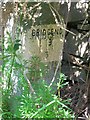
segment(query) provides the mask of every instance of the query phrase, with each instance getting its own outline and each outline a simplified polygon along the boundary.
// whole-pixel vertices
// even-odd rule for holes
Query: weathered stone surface
[[[50,24],[48,25],[44,25],[34,26],[28,31],[27,31],[26,35],[25,48],[23,56],[24,59],[28,59],[29,60],[31,56],[35,55],[40,57],[42,61],[46,62],[55,61],[59,61],[61,56],[62,56],[63,45],[64,41],[63,42],[64,31],[61,27],[56,25],[57,24]]]

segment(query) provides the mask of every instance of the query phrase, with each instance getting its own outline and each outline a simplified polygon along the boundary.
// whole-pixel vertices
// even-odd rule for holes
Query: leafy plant
[[[68,101],[65,101],[61,99],[60,99],[55,95],[51,93],[51,90],[45,82],[46,81],[43,80],[39,81],[35,84],[34,84],[33,88],[34,86],[35,92],[36,94],[32,96],[29,94],[22,94],[22,95],[19,99],[20,104],[17,114],[14,115],[22,118],[62,118],[60,119],[65,118],[70,118],[68,119],[74,118],[73,113],[72,115],[72,110],[65,105],[65,103]],[[69,105],[69,102],[68,103]]]
[[[3,61],[2,71],[4,76],[3,75],[2,82],[2,86],[4,86],[2,93],[3,97],[2,111],[2,118],[5,119],[10,120],[14,118],[19,118],[23,119],[30,118],[58,118],[62,119],[63,118],[67,118],[71,119],[74,118],[73,113],[72,115],[72,110],[65,105],[65,104],[70,102],[68,102],[59,98],[54,94],[53,94],[51,89],[46,83],[43,79],[44,75],[45,73],[46,75],[46,69],[44,63],[41,62],[39,58],[35,56],[29,61],[27,62],[31,65],[30,66],[28,69],[29,76],[27,76],[31,82],[32,84],[32,86],[35,92],[35,94],[31,94],[28,83],[24,75],[25,66],[26,64],[23,65],[21,61],[20,60],[19,55],[17,54],[21,45],[21,41],[19,39],[19,34],[16,35],[16,39],[14,41],[12,38],[10,34],[10,33],[7,32],[7,38],[3,43],[4,50],[3,53],[2,57]],[[63,82],[65,77],[62,73],[60,76],[59,84],[58,82],[58,88],[60,88],[64,85]],[[16,83],[14,82],[17,81]],[[15,87],[16,85],[16,89]]]
[[[57,84],[57,88],[59,97],[61,97],[60,94],[61,88],[63,88],[66,84],[67,86],[68,82],[66,82],[67,78],[63,73],[60,73],[60,77],[59,78],[58,77],[59,81]]]
[[[31,82],[32,80],[33,82],[38,80],[42,78],[42,80],[45,76],[47,72],[47,65],[42,62],[39,57],[35,56],[31,56],[33,57],[28,61],[26,62],[26,66],[28,66],[28,71],[27,76]]]
[[[10,103],[11,97],[13,93],[13,82],[15,74],[14,70],[15,71],[18,70],[16,69],[20,67],[20,64],[17,63],[16,59],[18,59],[17,55],[17,51],[18,51],[20,46],[21,46],[20,40],[19,39],[17,35],[15,39],[16,40],[13,40],[9,32],[7,32],[7,37],[2,39],[2,47],[3,49],[1,58],[3,62],[2,67],[2,76],[1,80],[2,88],[2,112],[3,110],[2,117],[4,118],[11,119],[12,115],[11,111],[10,110]]]

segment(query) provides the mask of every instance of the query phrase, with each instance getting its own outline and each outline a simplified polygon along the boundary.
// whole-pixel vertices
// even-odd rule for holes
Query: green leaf
[[[16,52],[19,48],[20,45],[21,47],[21,44],[14,44],[14,49]]]
[[[14,42],[18,43],[22,40],[18,39],[15,39],[17,40]]]

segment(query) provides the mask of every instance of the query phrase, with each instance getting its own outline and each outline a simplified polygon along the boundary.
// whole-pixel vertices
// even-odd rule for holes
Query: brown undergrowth
[[[61,95],[62,99],[64,99],[69,98],[71,102],[70,103],[69,107],[72,108],[75,114],[77,120],[82,119],[86,119],[87,115],[86,117],[87,111],[87,87],[86,83],[78,83],[74,84],[70,85],[70,84],[61,89]]]

